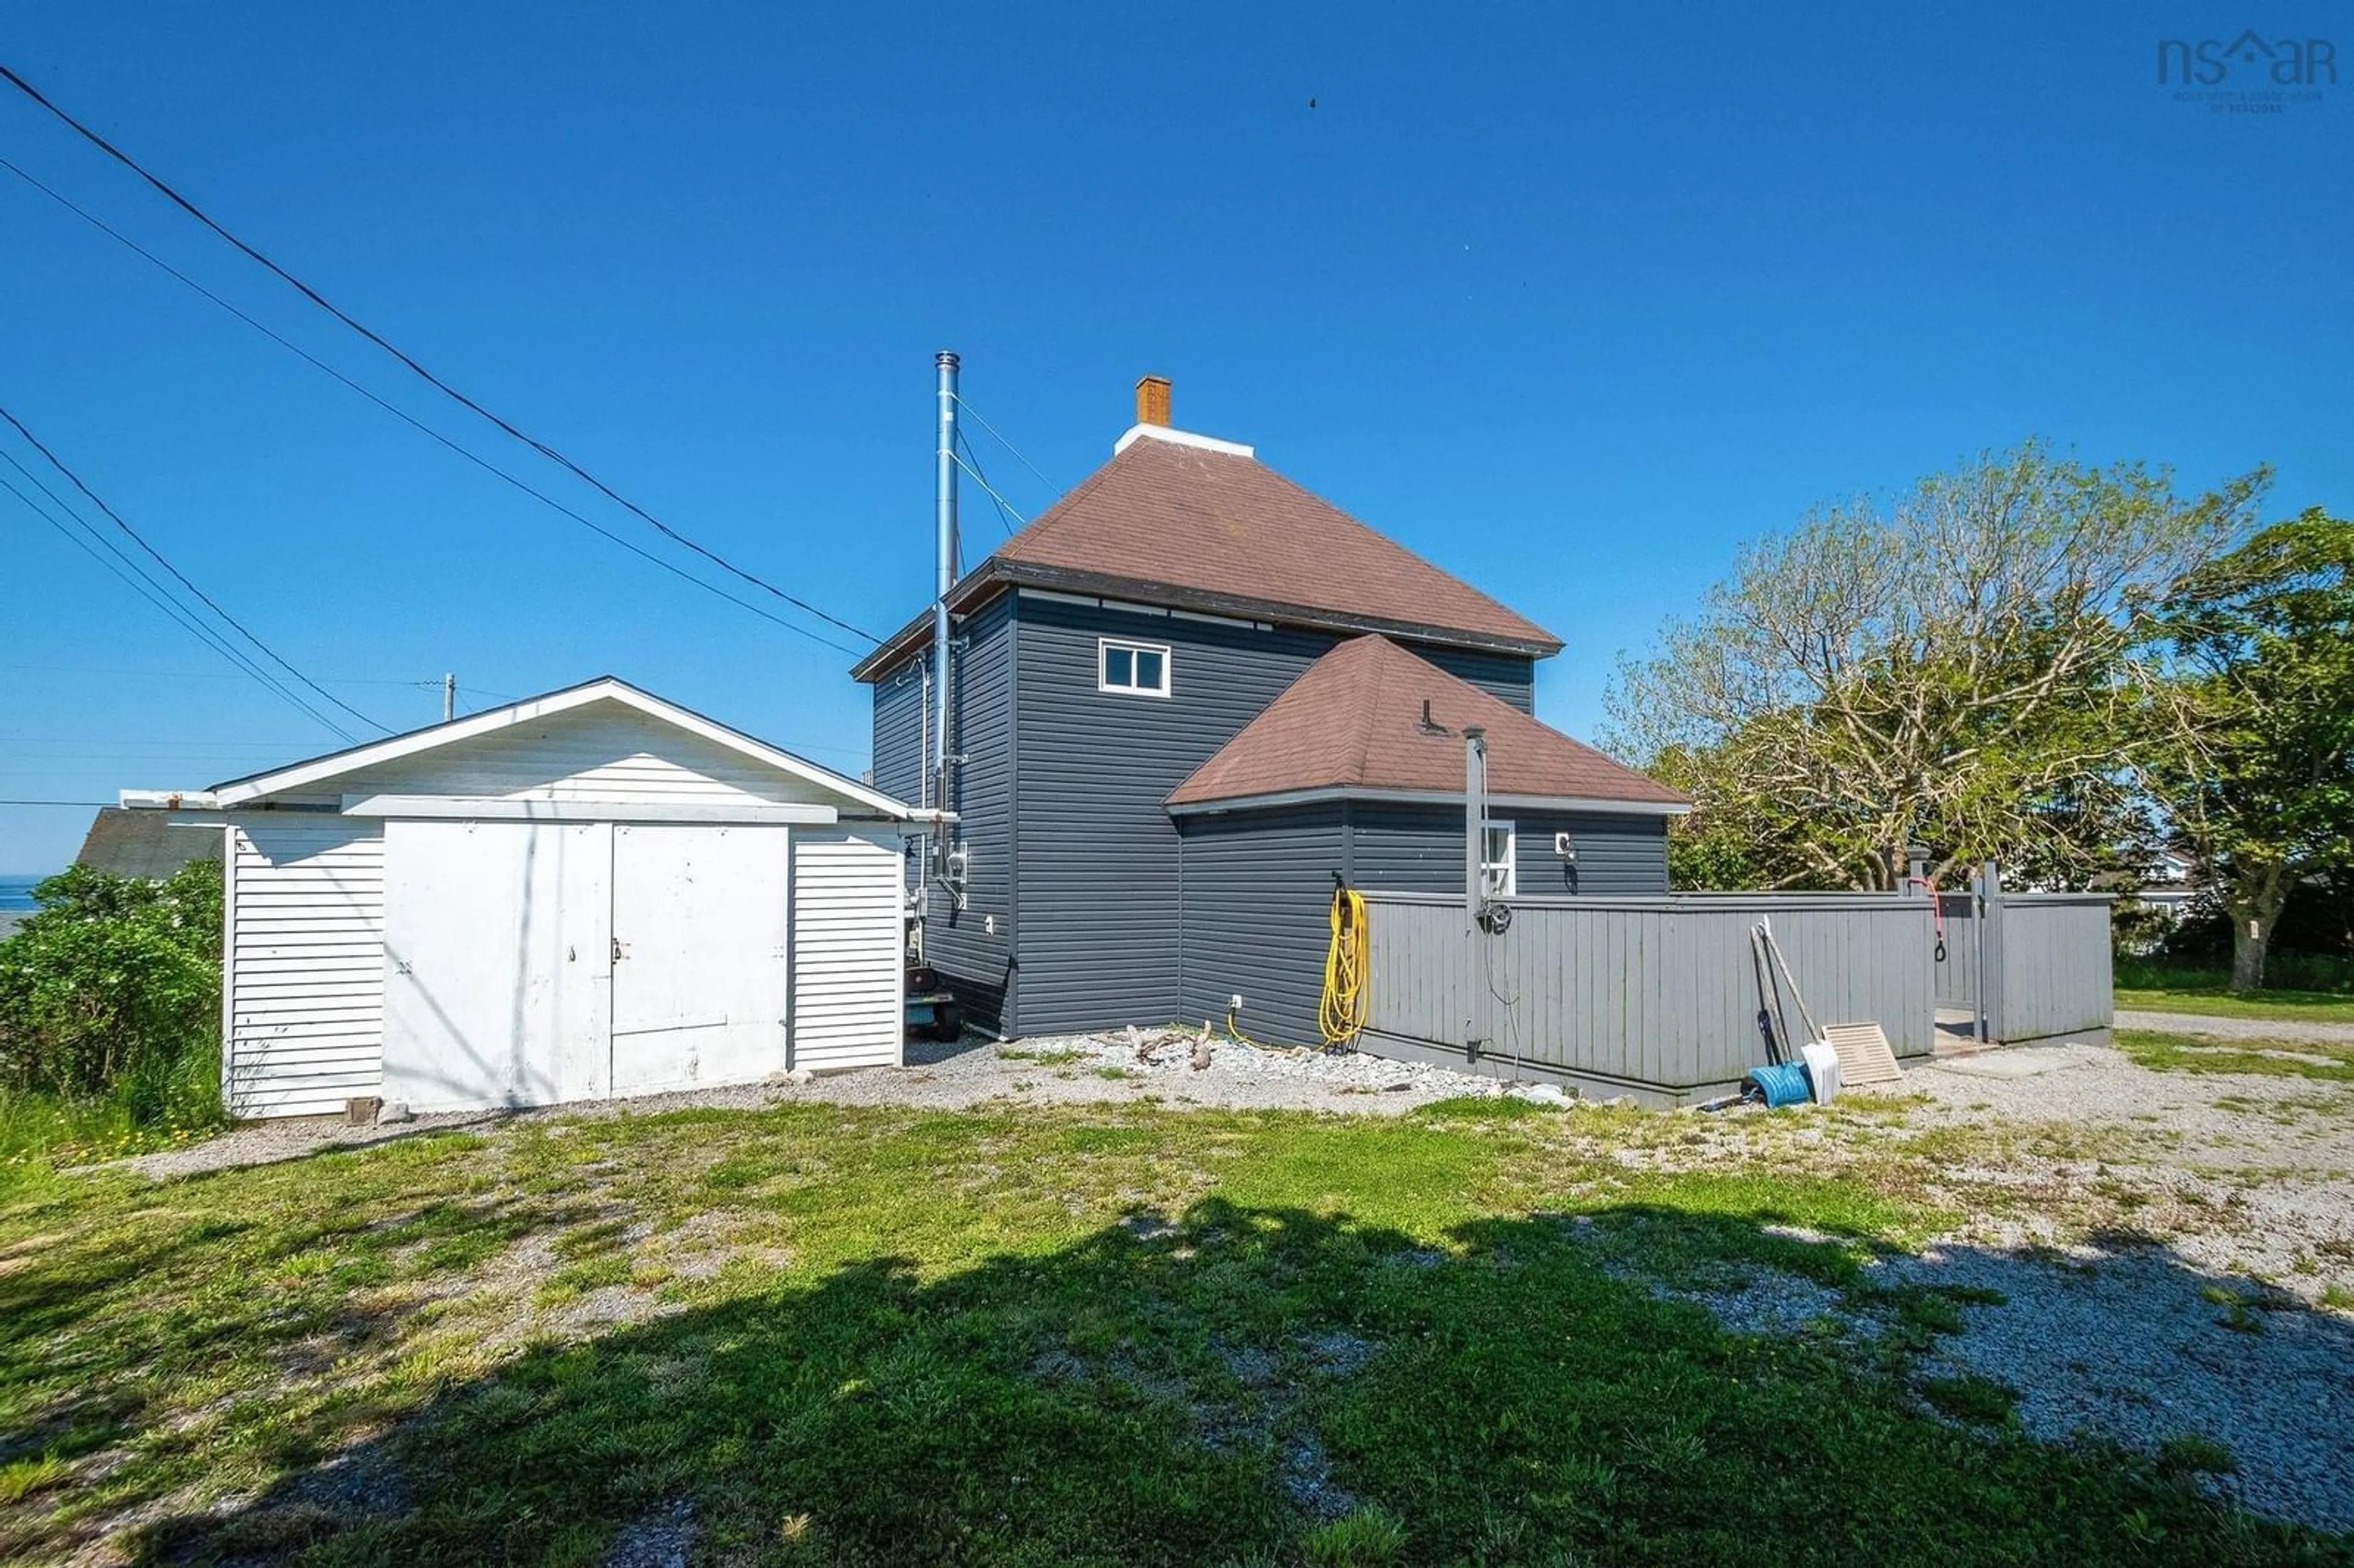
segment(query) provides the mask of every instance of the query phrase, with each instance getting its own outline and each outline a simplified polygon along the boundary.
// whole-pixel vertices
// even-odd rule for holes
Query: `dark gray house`
[[[1121,437],[1109,461],[962,578],[953,590],[948,798],[933,800],[929,612],[913,620],[853,672],[875,686],[875,785],[888,795],[957,813],[947,857],[911,846],[910,874],[923,889],[923,949],[978,1024],[1009,1036],[1227,1017],[1263,1041],[1313,1043],[1333,886],[1458,891],[1464,879],[1461,727],[1483,724],[1489,732],[1490,880],[1501,895],[1664,893],[1666,826],[1683,799],[1533,719],[1534,663],[1560,651],[1559,639],[1263,466],[1250,449],[1151,422],[1167,397],[1162,385],[1140,387],[1140,423]]]

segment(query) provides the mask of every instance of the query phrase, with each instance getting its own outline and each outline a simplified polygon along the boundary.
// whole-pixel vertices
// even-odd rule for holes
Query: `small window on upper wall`
[[[1162,645],[1104,639],[1098,641],[1098,691],[1165,697],[1170,695],[1170,649]]]

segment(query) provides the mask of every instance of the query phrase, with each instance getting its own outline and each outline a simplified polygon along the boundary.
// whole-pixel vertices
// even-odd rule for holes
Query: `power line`
[[[0,455],[41,490],[90,539],[50,514],[15,484],[0,477],[0,484],[37,515],[181,627],[233,664],[241,673],[345,740],[355,740],[354,736],[287,687],[170,596],[156,580],[78,514],[10,454],[0,451]],[[97,547],[101,544],[118,559],[111,560]]]
[[[111,740],[101,737],[66,736],[0,736],[0,745],[51,745],[139,750],[183,749],[233,750],[282,749],[308,743],[296,741],[253,741],[135,739]]]
[[[549,444],[532,436],[440,378],[414,358],[346,313],[250,244],[235,235],[185,196],[94,131],[71,116],[8,68],[0,65],[0,77],[92,144],[129,170],[207,228],[302,293],[321,309],[392,356],[440,392],[566,470],[683,546],[701,556],[741,579],[833,626],[877,644],[883,640],[796,597],[684,535],[615,490]]]
[[[864,652],[783,619],[644,549],[466,448],[311,353],[152,252],[8,160],[0,157],[0,166],[200,295],[364,398],[510,486],[652,565],[791,632],[854,658]]]
[[[1,485],[76,546],[205,644],[228,660],[243,676],[259,681],[272,692],[293,702],[302,712],[339,734],[347,733],[308,705],[200,619],[109,537],[84,518],[11,453],[0,450],[0,456],[66,516],[62,523],[13,483],[0,477]]]
[[[0,799],[0,807],[69,807],[92,809],[116,806],[118,802],[31,799]]]
[[[66,464],[4,405],[0,405],[0,417],[119,528],[223,621],[279,666],[326,701],[358,720],[389,735],[391,728],[366,715],[310,679],[206,593],[133,528],[73,470]]]
[[[144,599],[214,650],[237,662],[240,658],[214,633],[193,620],[184,609],[100,553],[99,547],[46,511],[27,493],[5,477],[0,477],[0,488],[16,496],[27,508]],[[239,673],[250,678],[255,672],[240,662]],[[5,459],[24,471],[9,454],[0,453]],[[237,678],[223,673],[212,678]]]
[[[164,671],[0,662],[0,670],[58,674],[99,675],[142,679],[226,679],[236,678],[222,672]],[[439,688],[442,683],[439,677],[427,680],[346,677],[318,677],[323,683],[410,688]],[[460,688],[480,692],[481,688]]]

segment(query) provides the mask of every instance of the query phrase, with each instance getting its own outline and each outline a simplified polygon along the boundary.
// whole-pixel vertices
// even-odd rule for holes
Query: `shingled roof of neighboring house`
[[[950,604],[961,612],[1010,586],[1030,586],[1346,631],[1386,632],[1416,641],[1547,657],[1561,650],[1559,638],[1260,463],[1249,449],[1141,425],[1127,436],[1112,459],[998,549],[958,585]],[[855,668],[858,679],[885,673],[925,636],[928,616],[917,618]]]
[[[1617,808],[1675,812],[1689,806],[1685,797],[1538,721],[1376,634],[1346,641],[1324,655],[1166,799],[1171,810],[1202,810],[1306,798],[1461,796],[1464,783],[1463,727],[1481,725],[1487,731],[1489,790],[1490,797],[1593,803]]]
[[[118,875],[156,880],[167,879],[194,860],[222,858],[223,840],[219,831],[195,826],[175,826],[164,812],[108,807],[99,809],[76,860],[77,864]]]

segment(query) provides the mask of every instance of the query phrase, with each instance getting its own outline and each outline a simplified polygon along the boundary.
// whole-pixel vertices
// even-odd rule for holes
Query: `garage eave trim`
[[[582,684],[216,786],[212,790],[174,796],[179,809],[228,810],[269,796],[307,789],[355,771],[398,760],[601,702],[614,702],[837,795],[864,810],[898,821],[911,816],[909,806],[863,784],[609,676]],[[125,791],[124,805],[151,803],[132,800]],[[138,792],[155,795],[160,805],[164,792]]]
[[[341,805],[342,815],[365,818],[554,821],[593,821],[774,824],[833,826],[842,816],[834,807],[811,803],[662,801],[612,801],[579,799],[527,799],[388,794],[345,794]]]

